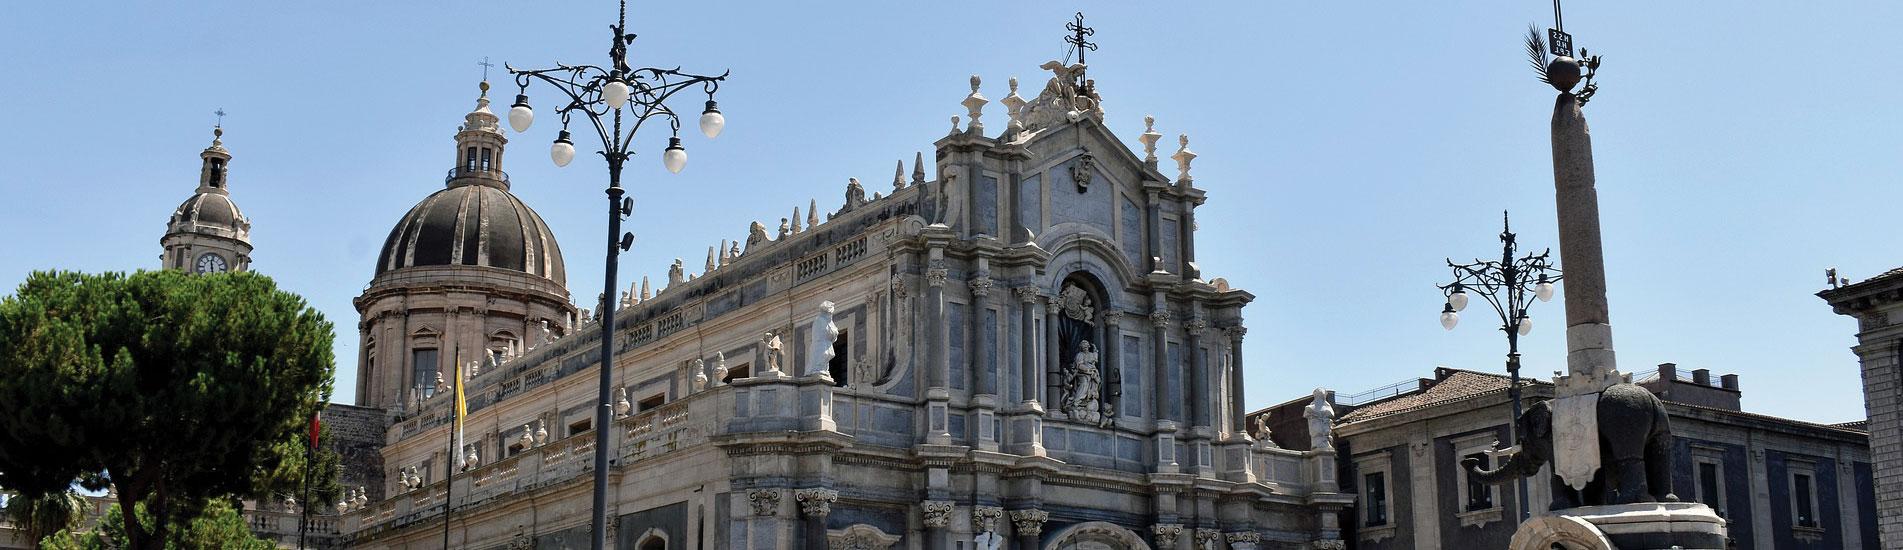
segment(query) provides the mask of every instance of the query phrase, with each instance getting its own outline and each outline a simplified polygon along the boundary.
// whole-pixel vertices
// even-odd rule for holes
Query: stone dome
[[[214,224],[233,227],[237,227],[244,218],[234,202],[224,193],[200,192],[189,198],[176,209],[171,219],[172,223],[188,222],[202,224]]]
[[[452,187],[435,192],[410,209],[391,230],[382,248],[376,269],[377,276],[392,270],[423,266],[481,266],[520,271],[550,279],[565,287],[565,268],[559,248],[549,228],[542,218],[514,195],[496,186],[472,184]]]

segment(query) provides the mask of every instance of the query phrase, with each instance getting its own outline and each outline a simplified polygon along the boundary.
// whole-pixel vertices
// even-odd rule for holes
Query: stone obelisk
[[[1578,97],[1569,91],[1563,91],[1557,96],[1551,123],[1552,146],[1560,252],[1567,288],[1564,294],[1566,325],[1568,374],[1599,379],[1616,367],[1610,329],[1590,132]]]

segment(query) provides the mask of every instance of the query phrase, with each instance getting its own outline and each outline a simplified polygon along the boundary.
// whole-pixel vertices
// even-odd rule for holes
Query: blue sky
[[[1549,2],[1458,3],[1261,2],[1207,3],[659,3],[631,8],[634,63],[734,74],[719,96],[729,124],[719,140],[687,136],[688,169],[669,175],[658,160],[667,135],[654,131],[626,177],[638,204],[623,276],[662,278],[673,257],[698,267],[707,247],[809,203],[836,208],[848,176],[881,191],[894,164],[942,137],[976,73],[994,101],[1016,75],[1029,96],[1042,86],[1038,64],[1064,55],[1062,25],[1083,7],[1101,49],[1088,56],[1113,129],[1134,148],[1147,113],[1166,136],[1190,133],[1196,183],[1210,196],[1199,212],[1198,258],[1208,277],[1223,277],[1258,296],[1246,312],[1250,408],[1299,397],[1318,385],[1351,393],[1430,374],[1436,365],[1498,372],[1506,342],[1476,310],[1452,333],[1437,326],[1445,261],[1497,255],[1500,210],[1511,209],[1523,247],[1556,247],[1548,126],[1553,91],[1534,81],[1518,42],[1528,24],[1550,25]],[[13,121],[0,140],[0,188],[10,209],[1,219],[0,287],[10,290],[33,269],[126,270],[157,267],[165,218],[193,190],[215,110],[225,108],[233,197],[253,221],[254,265],[338,323],[339,400],[352,397],[357,317],[350,301],[369,281],[378,247],[397,217],[436,188],[454,160],[453,132],[473,105],[484,56],[526,67],[603,62],[614,5],[604,2],[36,3],[12,6],[0,29],[12,81],[0,89]],[[1903,5],[1885,2],[1780,3],[1576,2],[1565,15],[1577,43],[1605,56],[1601,92],[1586,109],[1594,136],[1615,345],[1625,371],[1666,363],[1741,375],[1747,410],[1830,423],[1864,418],[1853,345],[1855,325],[1815,297],[1830,266],[1859,280],[1903,264],[1895,222],[1899,72],[1869,61],[1890,51]],[[545,120],[514,141],[505,161],[517,194],[541,213],[564,244],[572,294],[585,304],[600,290],[601,161],[584,155],[560,170],[546,160],[555,128]],[[1522,343],[1529,374],[1565,368],[1559,300],[1532,309],[1538,328]]]

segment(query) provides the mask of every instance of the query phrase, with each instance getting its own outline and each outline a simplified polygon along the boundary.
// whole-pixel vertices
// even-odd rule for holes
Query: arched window
[[[669,547],[666,533],[657,528],[650,528],[637,539],[634,547],[638,550],[665,550]]]

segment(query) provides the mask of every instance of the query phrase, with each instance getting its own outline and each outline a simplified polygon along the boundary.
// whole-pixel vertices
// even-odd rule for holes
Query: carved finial
[[[708,251],[704,271],[704,273],[710,273],[719,267],[718,266],[716,254],[718,247],[710,247]]]
[[[912,185],[922,185],[925,181],[925,170],[922,158],[922,152],[915,152],[915,163],[911,181]]]
[[[791,234],[791,230],[788,218],[782,218],[781,222],[778,229],[776,240],[784,240]]]
[[[809,229],[817,226],[820,222],[817,214],[816,199],[809,199],[807,225]]]
[[[956,135],[960,133],[959,125],[960,121],[960,117],[957,115],[950,116],[951,124],[950,135]]]
[[[1158,162],[1158,158],[1155,154],[1156,147],[1155,143],[1161,139],[1162,135],[1154,130],[1154,116],[1146,115],[1144,119],[1146,125],[1146,129],[1144,133],[1140,135],[1139,139],[1144,145],[1145,155],[1145,162],[1153,168]]]
[[[729,264],[731,259],[727,253],[728,247],[728,241],[723,238],[721,240],[717,250],[719,254],[718,263],[719,266],[723,267]]]
[[[970,122],[967,132],[982,135],[983,131],[983,125],[979,120],[982,115],[982,107],[989,102],[978,91],[981,82],[979,76],[973,75],[970,80],[972,91],[962,103],[968,110]]]
[[[1028,102],[1021,97],[1017,92],[1018,88],[1018,78],[1012,77],[1009,81],[1010,93],[999,101],[1006,109],[1011,122],[1021,123],[1022,111],[1023,106]]]
[[[895,169],[895,174],[893,182],[893,189],[895,192],[903,189],[906,187],[906,183],[904,171],[903,160],[901,159],[897,161],[897,165]]]
[[[740,249],[740,243],[736,239],[730,246],[728,254],[730,258],[736,259],[740,257],[742,253]]]
[[[1179,176],[1177,182],[1180,184],[1187,184],[1192,180],[1189,174],[1191,167],[1191,161],[1198,156],[1188,148],[1188,143],[1189,139],[1187,134],[1180,134],[1179,138],[1180,148],[1171,158],[1178,162]]]
[[[644,302],[650,299],[652,296],[650,289],[649,280],[647,276],[643,276],[641,281],[640,292],[640,300]]]
[[[798,233],[802,231],[800,212],[800,208],[796,206],[793,211],[790,229],[791,233]]]

